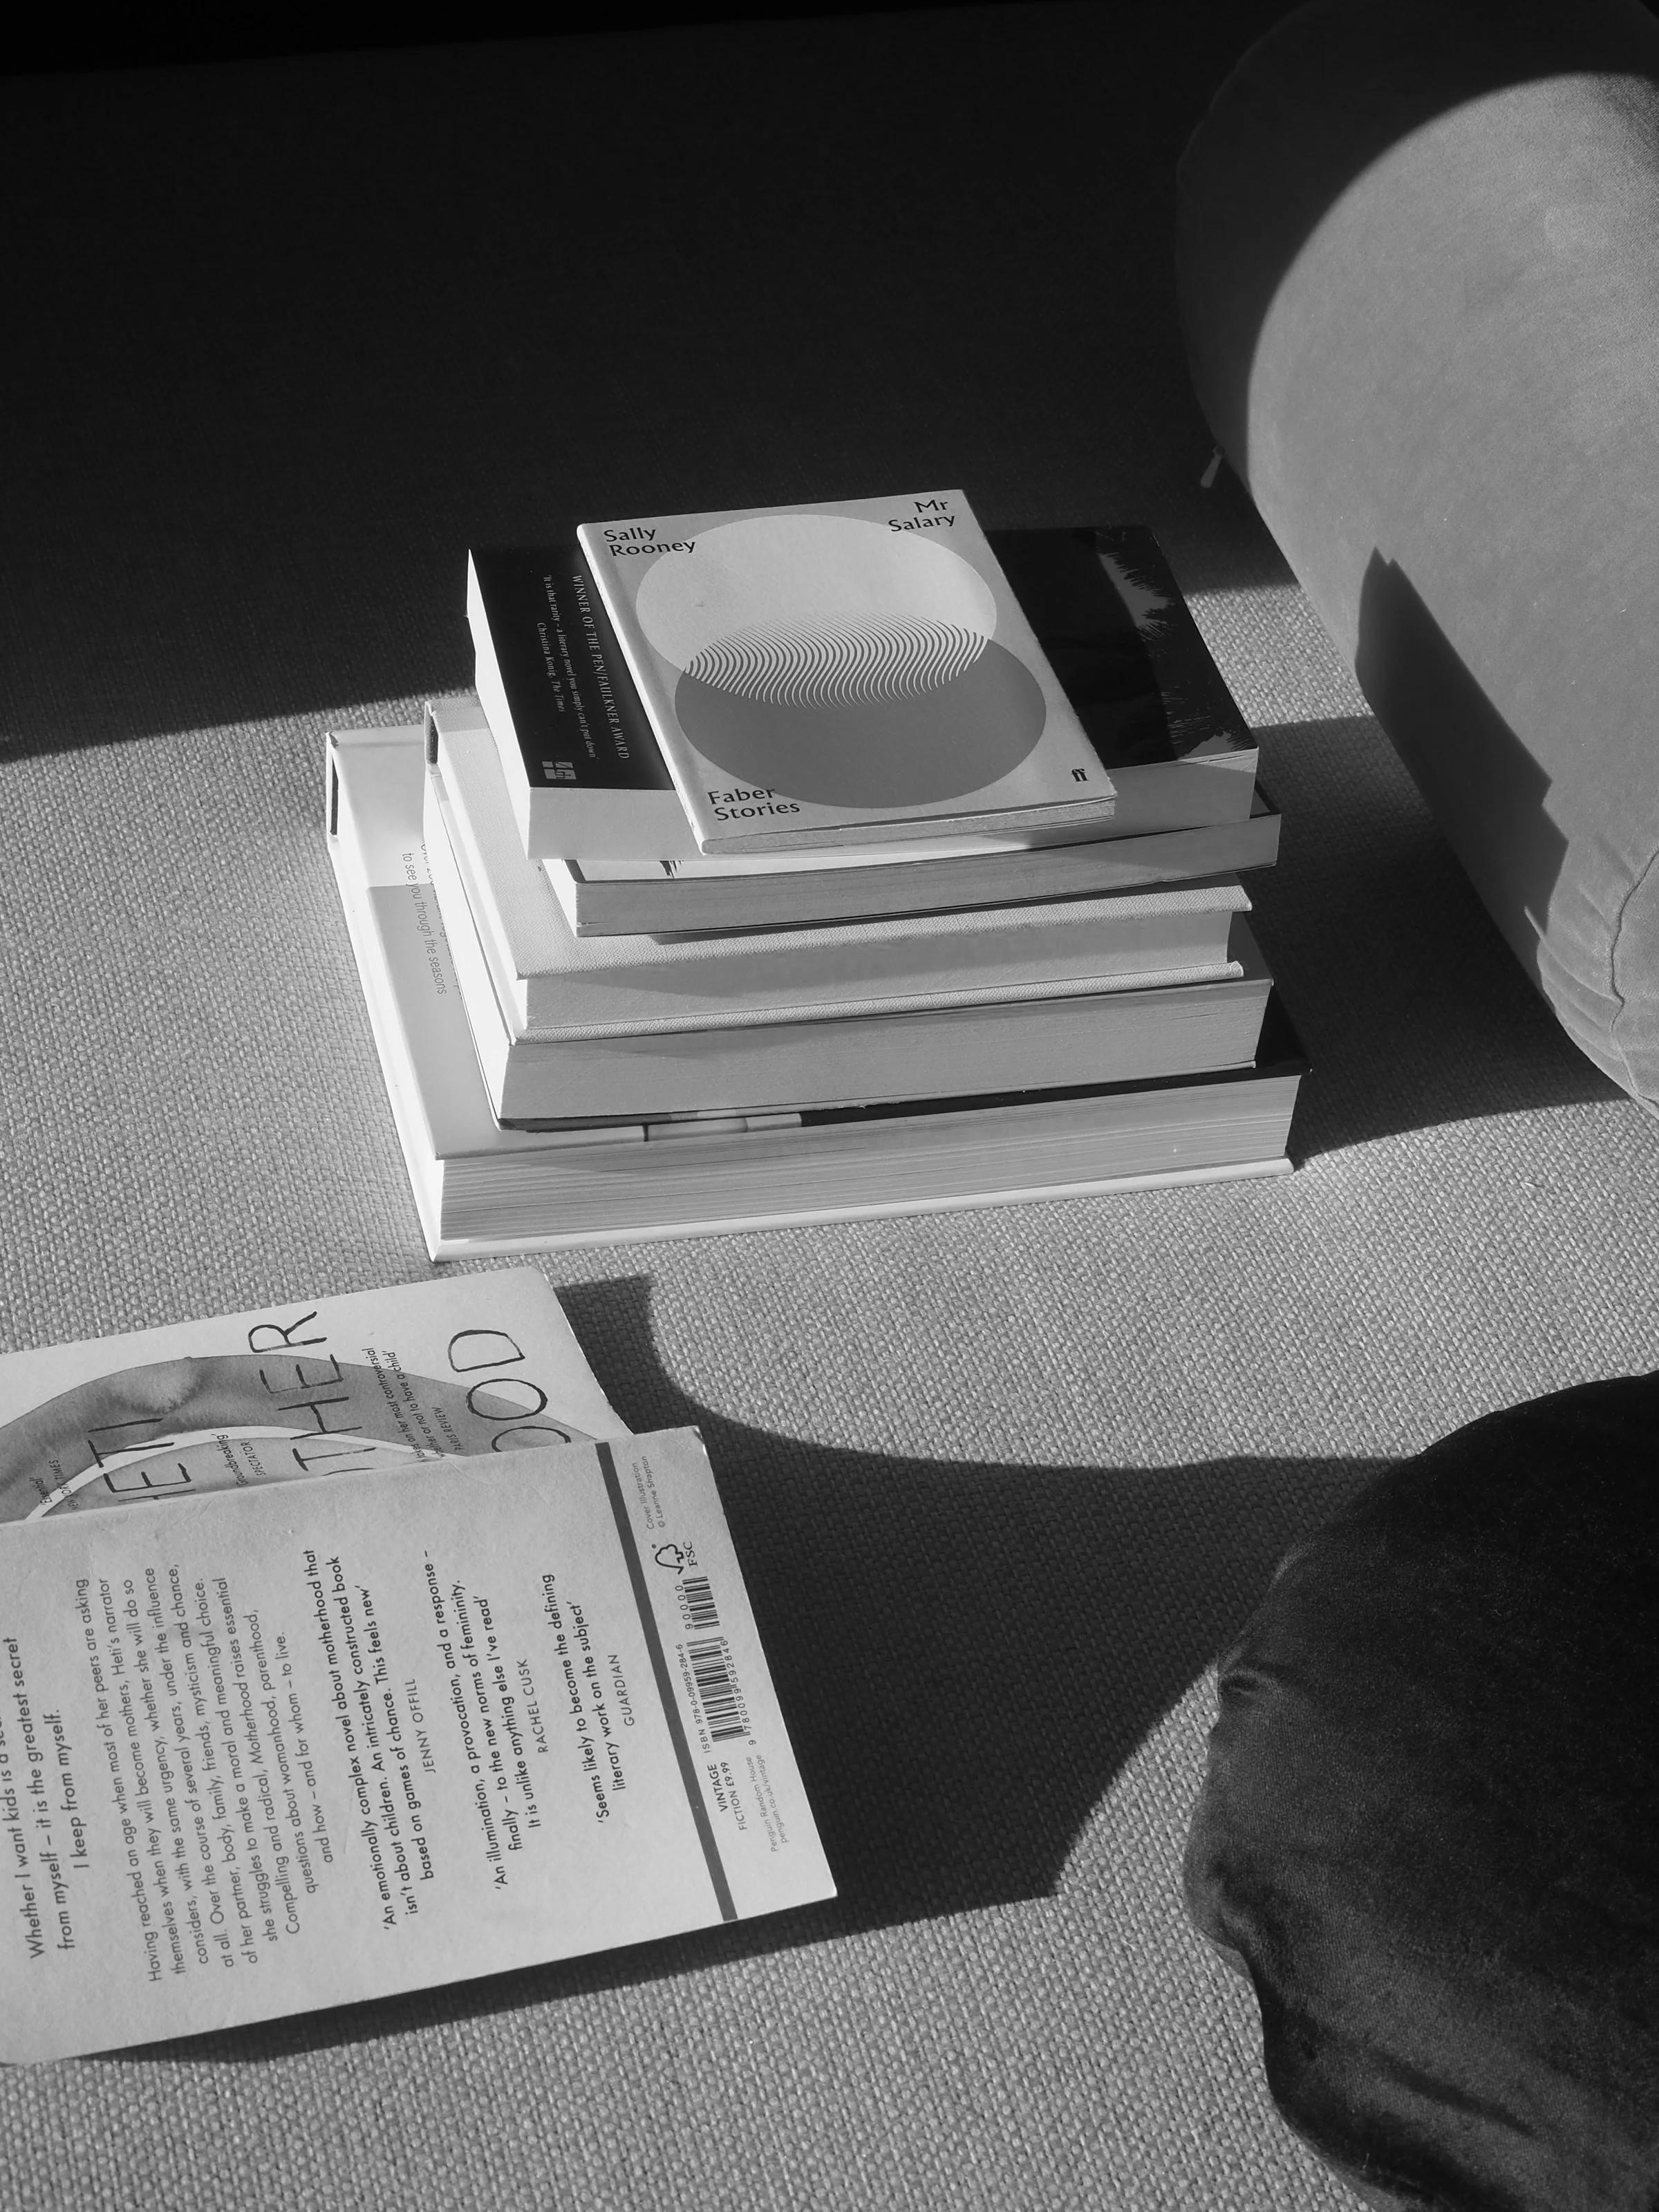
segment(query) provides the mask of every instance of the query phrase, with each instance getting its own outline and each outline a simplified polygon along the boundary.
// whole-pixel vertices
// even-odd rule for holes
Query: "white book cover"
[[[539,866],[571,927],[582,937],[647,933],[667,935],[811,925],[1070,896],[1099,896],[1272,866],[1277,856],[1280,817],[1259,794],[1243,821],[1110,839],[1044,842],[1024,850],[961,858],[909,855],[914,865],[884,868],[866,865],[861,853],[853,866],[823,865],[824,852],[810,855],[811,866],[752,871],[702,856],[696,863],[580,862],[544,858]]]
[[[26,2063],[210,2031],[427,1987],[689,1931],[834,1895],[714,1479],[696,1431],[678,1429],[194,1497],[158,1514],[96,1513],[0,1528],[0,1615],[7,1691],[0,1713],[0,1842],[9,1876],[0,1990],[0,2061]],[[453,1289],[482,1297],[488,1274]]]
[[[455,868],[433,870],[441,903],[459,888],[470,916],[445,916],[452,940],[469,917],[481,940],[504,1013],[514,1035],[574,1037],[745,1025],[957,1004],[988,1003],[1066,981],[1108,988],[1237,975],[1227,947],[1231,917],[1250,904],[1237,878],[1105,897],[1046,901],[818,927],[665,939],[642,933],[583,939],[574,932],[543,869],[524,854],[494,745],[483,731],[441,728],[427,775],[427,852],[447,844]]]
[[[98,1509],[173,1503],[211,1491],[349,1473],[448,1454],[497,1454],[578,1438],[626,1435],[586,1364],[554,1291],[538,1271],[520,1269],[453,1280],[412,1283],[368,1292],[293,1299],[247,1312],[165,1324],[144,1331],[0,1355],[0,1521],[56,1519]]]
[[[699,844],[705,852],[845,844],[1112,816],[1115,787],[960,489],[872,499],[628,519],[581,525],[578,537]]]

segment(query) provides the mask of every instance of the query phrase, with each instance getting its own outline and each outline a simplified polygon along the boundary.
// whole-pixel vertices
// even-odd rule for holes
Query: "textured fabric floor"
[[[0,1345],[31,1344],[427,1274],[320,836],[322,731],[406,716],[422,691],[467,679],[459,576],[467,537],[538,535],[550,516],[961,481],[991,523],[1134,517],[1158,526],[1250,719],[1286,823],[1282,866],[1257,885],[1260,934],[1312,1054],[1291,1181],[556,1256],[545,1267],[623,1419],[703,1423],[842,1896],[832,1905],[588,1963],[0,2081],[3,2207],[1314,2207],[1349,2203],[1273,2118],[1259,2079],[1252,2002],[1185,1927],[1177,1867],[1208,1726],[1212,1666],[1290,1542],[1374,1468],[1490,1407],[1659,1359],[1657,1127],[1571,1052],[1518,974],[1236,488],[1197,489],[1209,446],[1182,382],[1167,295],[1167,178],[1183,128],[1241,37],[1177,7],[1149,100],[1113,9],[1042,7],[235,69],[11,82],[0,94],[22,210],[15,259],[32,348],[13,350],[0,647],[5,870],[0,872]]]

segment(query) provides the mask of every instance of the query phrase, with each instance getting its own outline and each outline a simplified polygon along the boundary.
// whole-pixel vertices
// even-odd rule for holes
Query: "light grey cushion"
[[[1314,0],[1249,52],[1187,147],[1179,178],[1179,284],[1193,375],[1212,424],[1500,927],[1577,1043],[1614,1079],[1650,1104],[1659,1096],[1659,26],[1637,0],[1491,5],[1490,0]]]

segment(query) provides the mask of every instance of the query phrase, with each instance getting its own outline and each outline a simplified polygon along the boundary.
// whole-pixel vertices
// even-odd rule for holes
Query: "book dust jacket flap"
[[[1115,795],[1111,780],[962,492],[954,489],[888,498],[583,524],[578,536],[696,835],[705,851],[862,842],[948,828],[1030,825],[1110,817]]]

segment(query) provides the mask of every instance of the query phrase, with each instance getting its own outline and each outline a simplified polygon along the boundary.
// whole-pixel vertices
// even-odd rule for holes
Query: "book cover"
[[[988,531],[987,539],[1116,792],[1112,815],[946,837],[923,824],[915,842],[786,851],[703,853],[692,836],[633,681],[591,585],[582,593],[594,623],[574,673],[592,673],[589,724],[613,713],[626,725],[630,757],[655,759],[658,780],[648,788],[601,789],[571,777],[532,780],[494,660],[494,644],[474,575],[468,598],[478,651],[478,676],[526,852],[584,868],[667,866],[681,879],[720,870],[753,874],[788,866],[914,866],[935,858],[1017,851],[1071,839],[1102,842],[1249,819],[1258,748],[1208,650],[1152,532],[1139,525],[1102,527]],[[475,562],[502,569],[526,612],[520,631],[537,653],[557,648],[556,624],[544,648],[544,580],[586,573],[579,548],[474,555]],[[444,701],[434,710],[465,720],[465,702]]]
[[[24,2063],[211,2031],[506,1971],[731,1922],[835,1894],[711,1469],[695,1430],[520,1449],[191,1498],[158,1514],[100,1513],[0,1528],[0,1608],[8,1682],[0,1722],[0,1795],[9,1881],[0,1996],[0,2061]]]
[[[574,1438],[626,1435],[586,1362],[553,1291],[537,1271],[520,1269],[453,1281],[414,1283],[370,1292],[290,1300],[253,1311],[180,1322],[94,1340],[21,1351],[0,1357],[0,1521],[55,1519],[97,1509],[178,1501],[210,1491],[348,1473],[447,1454],[498,1454]]]
[[[577,533],[699,845],[705,852],[864,843],[937,831],[1111,818],[1115,791],[963,493],[953,489],[885,498],[584,523]]]

